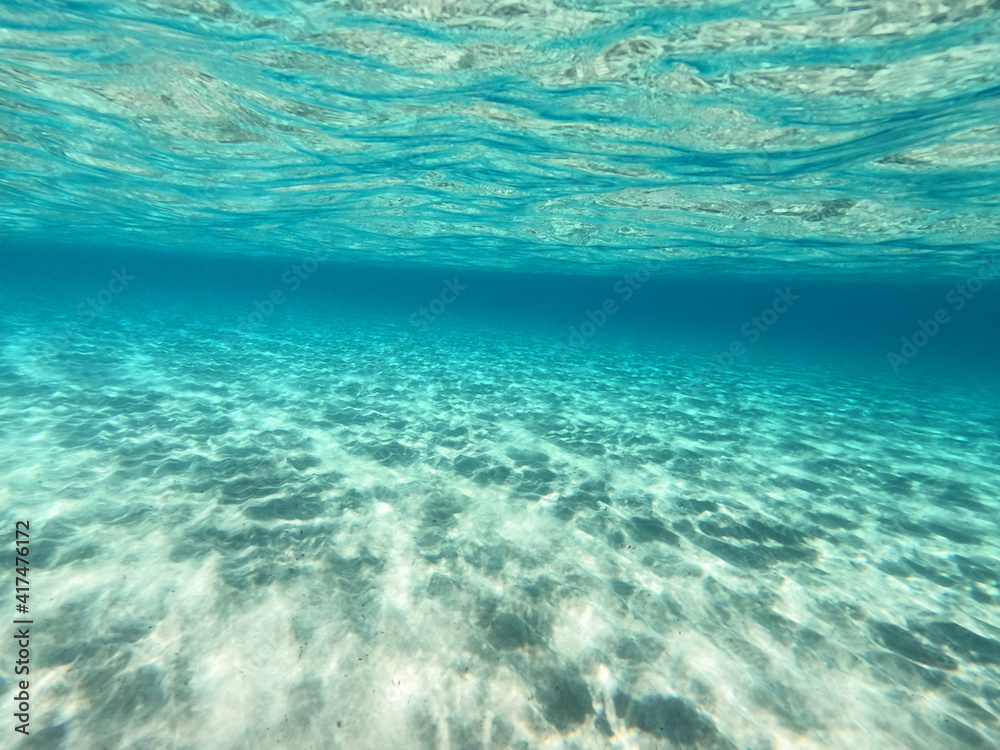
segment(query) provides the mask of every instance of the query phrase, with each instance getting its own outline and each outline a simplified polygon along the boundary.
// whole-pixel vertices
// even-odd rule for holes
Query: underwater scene
[[[0,521],[3,531],[0,748],[67,750],[598,750],[987,750],[1000,747],[1000,10],[997,0],[635,0],[10,0],[0,4]]]

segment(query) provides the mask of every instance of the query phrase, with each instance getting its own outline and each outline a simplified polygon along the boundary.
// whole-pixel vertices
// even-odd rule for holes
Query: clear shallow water
[[[31,520],[32,736],[22,742],[6,720],[0,746],[60,748],[856,748],[954,750],[1000,746],[1000,282],[996,278],[996,8],[985,6],[522,4],[148,3],[6,4],[0,11],[0,213],[0,520]],[[15,695],[11,650],[2,650],[0,696]],[[3,609],[13,615],[13,578],[4,573]]]
[[[772,303],[773,287],[648,281],[597,333],[573,349],[564,320],[578,329],[620,279],[391,272],[323,266],[260,326],[239,328],[287,267],[159,258],[134,266],[129,286],[90,321],[74,310],[120,266],[111,255],[70,260],[43,252],[22,266],[5,299],[0,406],[3,522],[31,518],[38,721],[45,747],[266,747],[318,747],[953,748],[994,746],[1000,709],[999,388],[995,376],[995,297],[933,340],[907,367],[893,373],[883,350],[946,290],[806,284],[786,316],[754,344],[740,333],[744,313]],[[408,316],[438,296],[446,279],[468,287],[431,325],[411,326]],[[746,342],[747,354],[721,373],[711,365],[734,338]]]

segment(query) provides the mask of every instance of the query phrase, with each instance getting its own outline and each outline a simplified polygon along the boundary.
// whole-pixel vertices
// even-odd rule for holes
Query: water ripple
[[[997,235],[1000,170],[1000,13],[995,2],[874,2],[647,3],[432,1],[237,3],[209,0],[52,2],[43,13],[32,2],[7,2],[0,11],[0,216],[7,244],[62,243],[201,249],[210,252],[301,254],[304,245],[349,260],[606,272],[635,265],[723,269],[743,259],[766,271],[793,261],[822,272],[965,273],[991,251]]]

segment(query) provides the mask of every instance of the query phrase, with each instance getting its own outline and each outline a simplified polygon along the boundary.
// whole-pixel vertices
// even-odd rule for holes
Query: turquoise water
[[[304,748],[821,750],[957,750],[1000,747],[1000,86],[997,3],[894,3],[288,2],[175,1],[4,3],[0,15],[0,514],[12,538],[17,521],[30,522],[28,611],[16,611],[15,549],[7,548],[0,601],[8,620],[31,618],[30,674],[18,673],[16,639],[0,650],[1,747],[79,749]],[[30,722],[14,717],[27,689]]]

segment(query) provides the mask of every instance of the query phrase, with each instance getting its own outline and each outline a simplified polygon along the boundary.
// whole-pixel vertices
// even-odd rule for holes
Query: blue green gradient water
[[[5,3],[0,17],[0,521],[31,520],[31,736],[23,740],[4,719],[2,748],[427,748],[968,749],[1000,745],[1000,262],[997,241],[999,10],[987,4],[704,3],[188,3]],[[10,707],[16,692],[11,648],[0,659],[0,698]],[[14,619],[13,576],[4,572],[0,608]]]

